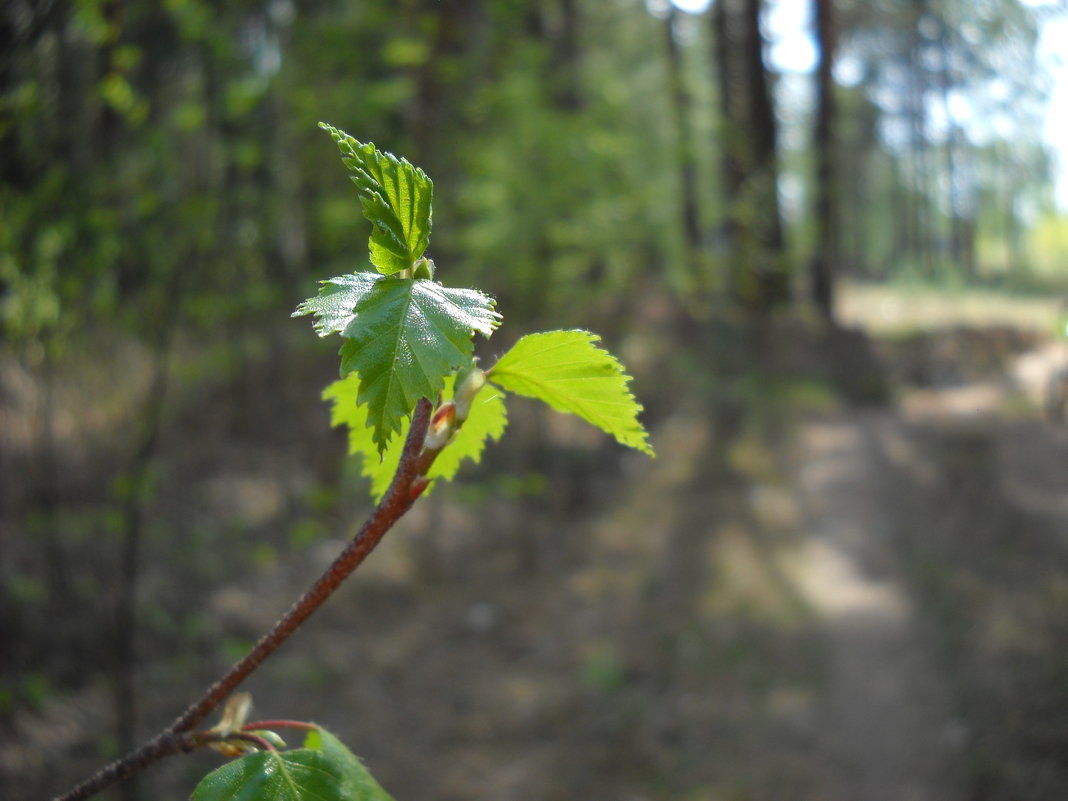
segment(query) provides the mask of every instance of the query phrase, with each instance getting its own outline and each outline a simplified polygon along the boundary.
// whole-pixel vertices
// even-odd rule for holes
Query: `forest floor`
[[[510,437],[474,483],[440,489],[417,507],[353,580],[249,684],[261,716],[312,718],[337,731],[397,799],[530,799],[895,801],[1054,801],[1068,780],[1068,494],[1064,482],[1068,429],[1047,422],[1042,405],[1049,376],[1068,361],[1068,348],[1035,328],[1036,307],[954,320],[944,304],[931,321],[900,317],[924,306],[897,295],[855,293],[846,299],[848,322],[865,329],[889,394],[851,400],[819,375],[743,377],[721,383],[703,376],[716,370],[696,351],[677,368],[695,382],[682,394],[641,379],[641,364],[659,358],[646,342],[622,343],[649,408],[658,460],[623,453],[565,417],[516,413]],[[342,531],[362,519],[367,503],[348,500],[354,480],[337,472],[340,440],[320,434],[322,411],[298,401],[286,413],[301,423],[289,432],[205,414],[233,395],[196,386],[163,437],[155,527],[146,545],[139,674],[141,728],[147,733],[167,721],[271,620],[340,547]],[[106,734],[110,713],[106,643],[85,620],[106,614],[106,603],[84,604],[43,631],[31,625],[41,592],[19,583],[21,625],[6,617],[13,657],[3,669],[10,704],[0,719],[0,779],[15,800],[41,797],[94,768],[115,744]],[[208,756],[164,764],[144,776],[142,797],[181,797],[215,760]],[[80,571],[107,574],[114,561],[92,537],[95,505],[65,519]],[[7,569],[43,564],[12,537]],[[854,354],[839,359],[855,383]],[[0,534],[18,532],[22,523],[8,517]]]

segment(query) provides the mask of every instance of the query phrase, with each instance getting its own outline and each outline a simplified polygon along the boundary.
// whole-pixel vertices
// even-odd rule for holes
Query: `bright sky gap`
[[[1052,77],[1053,84],[1049,99],[1044,130],[1044,139],[1052,150],[1058,174],[1055,181],[1058,208],[1068,212],[1068,137],[1063,134],[1068,128],[1068,60],[1064,55],[1063,43],[1068,41],[1068,17],[1062,14],[1044,23],[1039,46],[1039,61]],[[798,0],[768,0],[767,33],[770,45],[769,54],[771,65],[776,71],[792,73],[809,73],[814,69],[817,55],[815,42],[811,33],[811,3]],[[677,8],[692,13],[703,13],[711,6],[711,0],[670,0]],[[1045,0],[1024,0],[1024,4],[1035,7],[1051,5]],[[967,128],[966,109],[959,122]]]

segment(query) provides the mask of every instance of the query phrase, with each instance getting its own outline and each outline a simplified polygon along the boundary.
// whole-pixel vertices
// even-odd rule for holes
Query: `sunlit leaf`
[[[433,183],[424,172],[404,159],[377,149],[372,143],[362,143],[342,131],[321,122],[319,126],[331,134],[342,154],[342,160],[350,170],[366,217],[374,225],[369,244],[370,260],[381,273],[389,275],[409,268],[422,256],[428,245],[431,228]]]
[[[371,480],[371,493],[376,501],[384,495],[397,468],[405,439],[399,436],[392,438],[381,459],[367,423],[367,406],[356,403],[359,390],[359,376],[353,373],[327,386],[323,394],[325,400],[331,401],[331,425],[348,427],[349,453],[361,457],[362,473]],[[467,420],[437,458],[427,474],[428,478],[450,480],[454,477],[465,458],[479,463],[487,440],[499,441],[507,424],[507,416],[502,391],[488,385],[474,399]],[[447,399],[451,398],[455,376],[447,379],[443,397]]]
[[[327,280],[318,297],[305,301],[294,314],[316,314],[319,333],[340,332],[345,340],[341,349],[341,373],[359,372],[358,404],[367,404],[367,416],[376,448],[381,454],[420,398],[435,400],[452,370],[471,362],[474,330],[489,336],[500,321],[492,298],[475,290],[447,288],[431,280],[395,278],[362,273]]]
[[[321,282],[321,288],[317,296],[306,300],[297,307],[292,316],[314,315],[313,325],[317,333],[323,337],[333,333],[342,333],[355,317],[355,306],[382,276],[369,272],[360,272],[332,278]]]
[[[541,400],[557,411],[574,413],[613,436],[621,443],[654,456],[645,431],[637,417],[641,409],[628,388],[629,377],[614,356],[595,345],[599,337],[587,331],[573,330],[547,332],[528,335],[520,339],[486,374],[490,381],[508,391]]]

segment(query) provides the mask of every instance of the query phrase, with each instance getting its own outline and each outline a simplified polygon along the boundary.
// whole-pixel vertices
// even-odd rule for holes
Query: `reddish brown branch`
[[[118,760],[106,766],[84,782],[62,796],[57,797],[57,801],[72,801],[88,798],[104,789],[125,779],[164,757],[191,751],[196,746],[185,736],[166,730]]]
[[[188,734],[202,721],[250,674],[294,632],[341,584],[362,562],[387,532],[410,508],[421,493],[423,462],[420,457],[430,419],[431,405],[429,400],[421,399],[416,407],[397,471],[388,490],[371,515],[348,545],[316,582],[276,623],[256,644],[249,653],[235,664],[167,728],[155,737],[61,796],[54,801],[77,801],[88,798],[165,757],[192,750],[197,744]]]

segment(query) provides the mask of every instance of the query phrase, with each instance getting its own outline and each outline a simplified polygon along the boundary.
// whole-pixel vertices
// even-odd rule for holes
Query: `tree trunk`
[[[961,270],[964,276],[971,279],[976,277],[976,266],[974,258],[974,227],[971,217],[974,213],[970,186],[965,185],[965,176],[960,167],[965,150],[962,146],[965,138],[952,112],[951,95],[955,80],[951,57],[952,33],[945,21],[940,21],[942,27],[939,43],[939,79],[942,103],[948,127],[944,151],[947,180],[947,199],[950,218],[951,252],[955,267]]]
[[[837,108],[833,71],[836,53],[836,37],[834,0],[813,0],[819,58],[817,69],[817,106],[813,140],[815,163],[814,205],[813,216],[816,232],[815,250],[810,269],[812,299],[824,320],[830,323],[834,323],[834,284],[839,258],[838,171],[836,167]]]
[[[585,101],[581,84],[581,51],[580,36],[582,21],[578,0],[559,0],[559,11],[561,22],[560,30],[554,43],[552,72],[553,96],[556,107],[564,111],[576,112],[581,110]]]
[[[908,105],[911,134],[910,146],[912,222],[914,230],[913,249],[914,262],[925,276],[933,277],[935,273],[934,247],[935,229],[933,214],[931,182],[933,176],[928,151],[929,136],[926,100],[929,84],[929,78],[924,66],[925,62],[926,43],[922,28],[922,22],[929,10],[927,0],[912,0],[912,45],[909,63],[910,68]]]
[[[778,199],[777,125],[771,101],[768,73],[764,62],[760,20],[762,5],[761,0],[717,0],[713,7],[714,57],[716,63],[722,126],[720,146],[722,154],[722,180],[727,208],[723,234],[727,252],[729,292],[744,309],[758,315],[765,315],[789,301],[789,280]]]
[[[442,3],[437,0],[423,0],[415,6],[432,22],[431,47],[427,59],[415,72],[415,91],[408,109],[408,128],[411,141],[411,161],[421,165],[430,174],[439,174],[439,144],[442,140],[441,127],[450,118],[452,95],[461,60],[471,46],[476,19],[480,12],[479,4],[473,0],[454,0]]]
[[[675,27],[678,14],[674,6],[669,6],[664,27],[669,85],[672,105],[675,117],[676,155],[679,173],[679,208],[687,265],[691,280],[699,282],[701,239],[697,190],[696,159],[690,125],[690,111],[692,99],[686,83],[682,55],[676,37]]]

